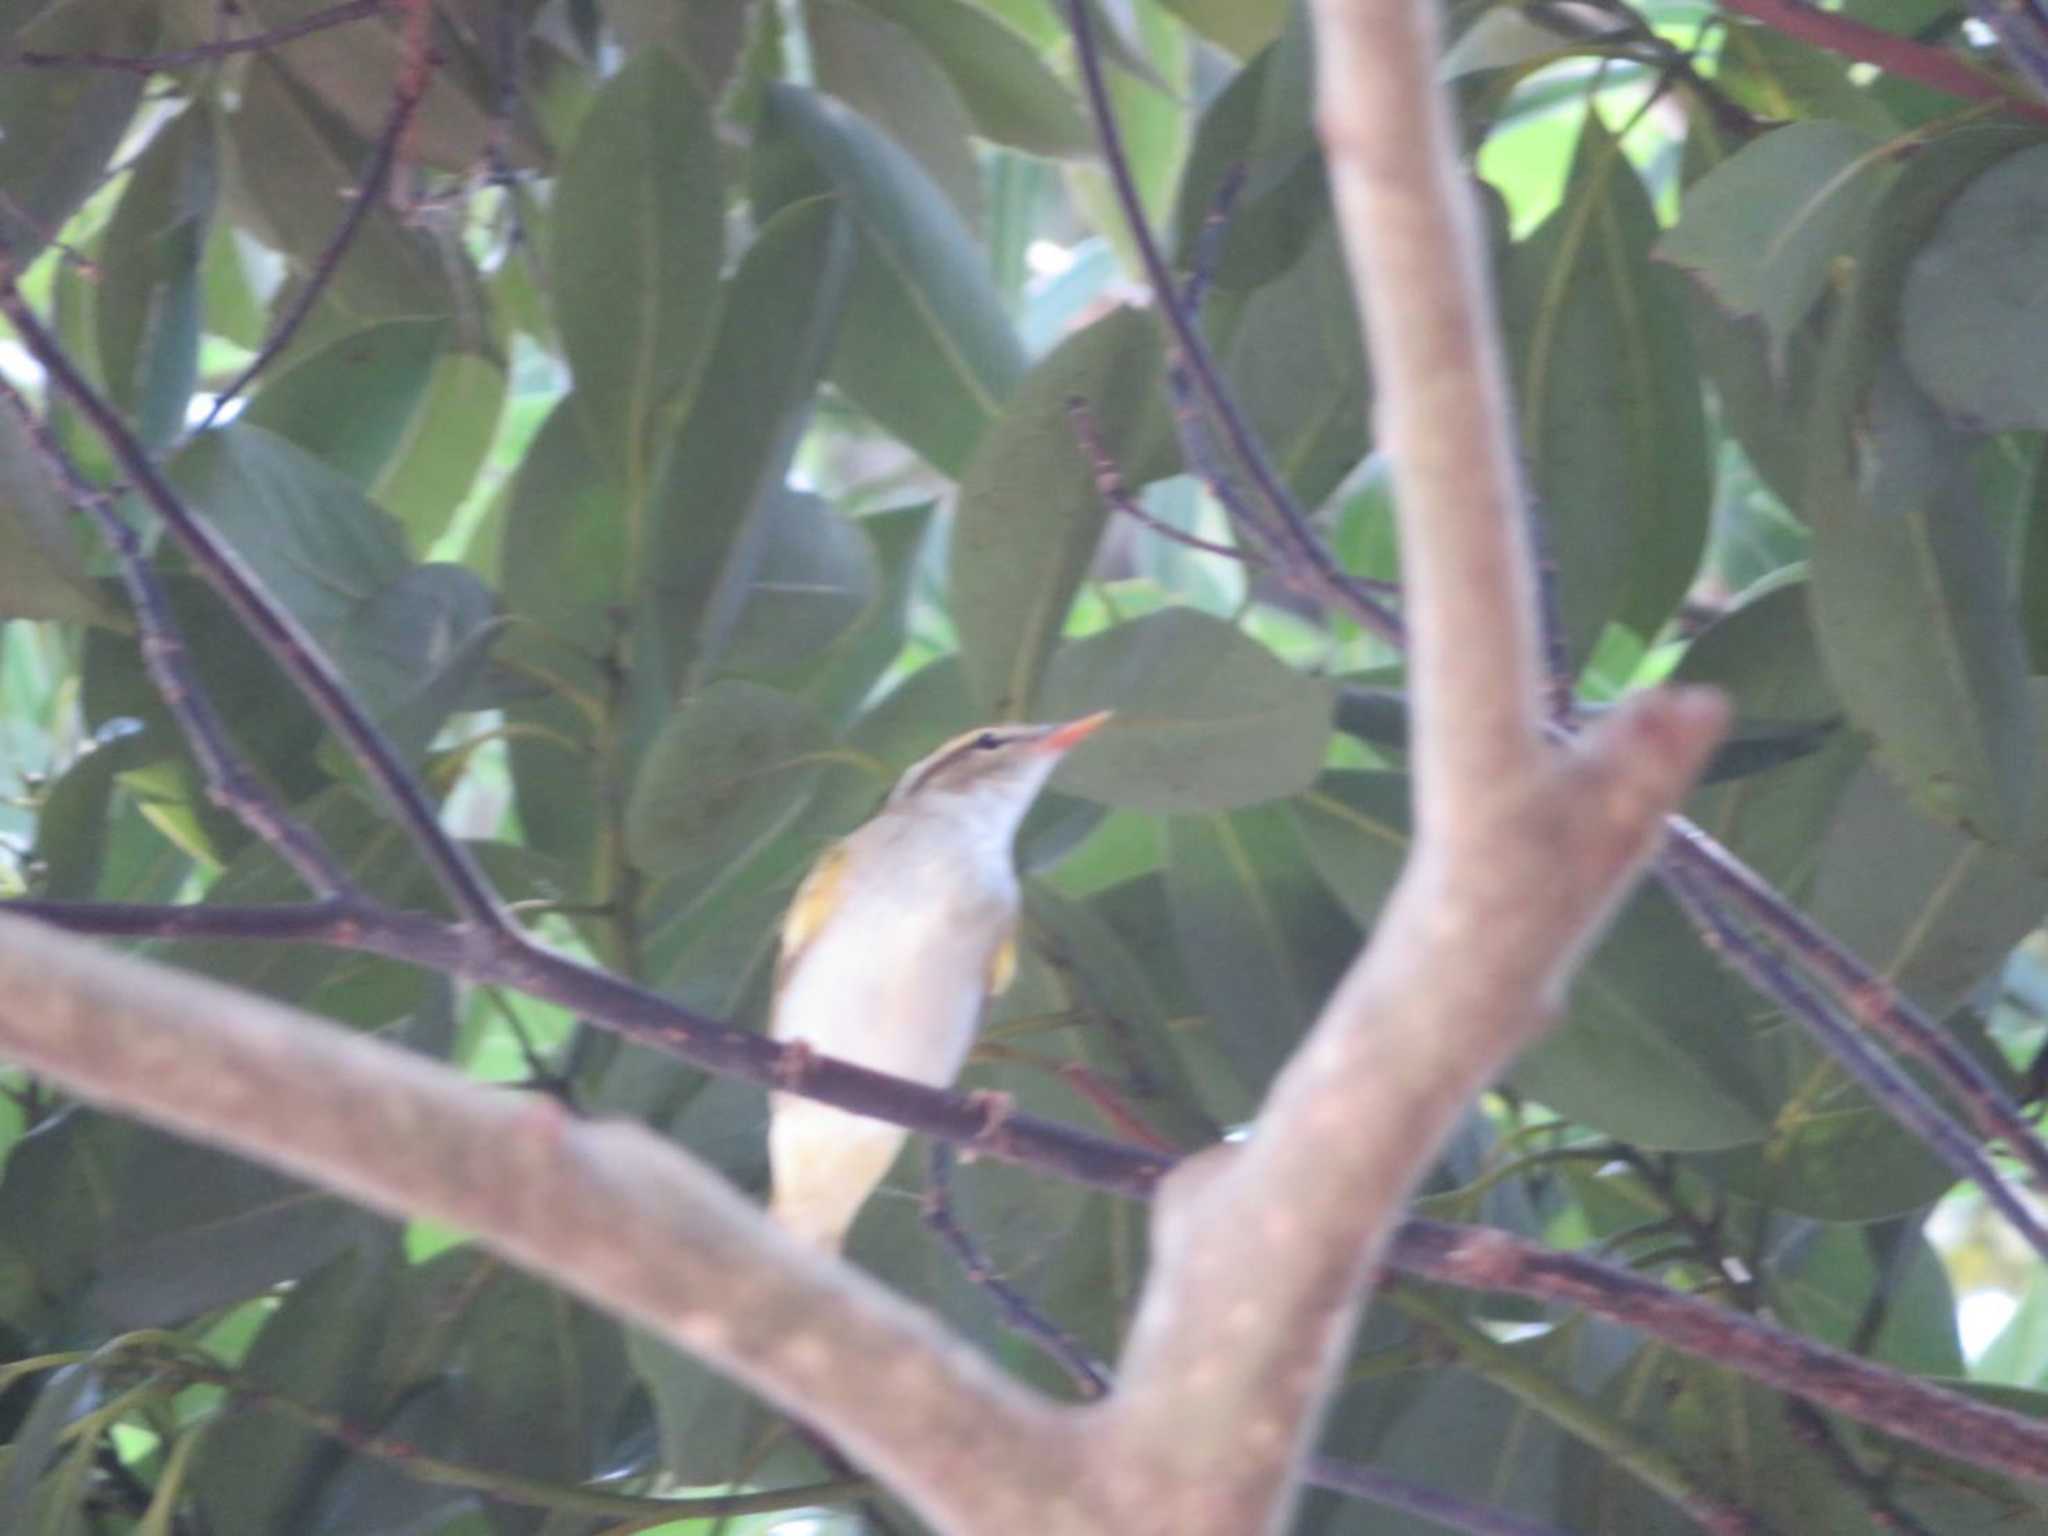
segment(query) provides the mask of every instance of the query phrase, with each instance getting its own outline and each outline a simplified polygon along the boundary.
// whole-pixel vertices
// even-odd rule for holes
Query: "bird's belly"
[[[944,923],[905,920],[861,935],[827,931],[814,939],[787,980],[776,1011],[773,1033],[781,1039],[802,1039],[819,1051],[875,1069],[937,1086],[951,1084],[970,1049],[985,997],[990,946]]]

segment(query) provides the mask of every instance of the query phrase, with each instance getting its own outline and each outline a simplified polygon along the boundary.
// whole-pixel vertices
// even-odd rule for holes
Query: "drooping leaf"
[[[1771,1105],[1757,1068],[1742,997],[1669,900],[1656,890],[1642,890],[1625,906],[1576,978],[1565,1023],[1531,1048],[1509,1074],[1516,1087],[1574,1119],[1639,1145],[1686,1150],[1729,1146],[1757,1140],[1769,1124]],[[1399,775],[1331,772],[1289,806],[1308,856],[1354,919],[1370,927],[1400,871],[1410,836],[1405,778]]]
[[[0,410],[0,618],[50,619],[116,625],[126,622],[118,607],[87,574],[64,502],[18,414]]]
[[[953,84],[912,32],[855,0],[805,0],[806,27],[818,89],[847,104],[913,156],[970,229],[981,224],[982,194],[981,173],[970,137],[973,126]]]
[[[1810,885],[1830,818],[1868,749],[1866,739],[1848,728],[1823,670],[1812,629],[1806,584],[1789,581],[1757,595],[1712,625],[1690,645],[1675,674],[1678,679],[1722,688],[1735,708],[1738,734],[1746,723],[1774,723],[1790,730],[1817,730],[1817,748],[1807,755],[1723,785],[1702,786],[1689,800],[1686,813],[1714,838],[1782,890],[1801,899]]]
[[[1679,279],[1648,259],[1658,227],[1647,195],[1616,141],[1589,110],[1561,205],[1530,238],[1511,247],[1504,276],[1504,320],[1510,336],[1522,425],[1542,524],[1559,571],[1560,601],[1571,657],[1582,662],[1608,620],[1620,621],[1647,637],[1663,624],[1692,579],[1705,538],[1709,494],[1702,409]]]
[[[1883,366],[1859,409],[1834,390],[1825,391],[1819,448],[1805,509],[1812,525],[1811,592],[1821,654],[1850,718],[1875,736],[1878,754],[1911,784],[1916,799],[1988,840],[2012,842],[2023,836],[2036,737],[2033,707],[2026,690],[2027,660],[1999,538],[1986,516],[1960,435],[1940,419],[1894,361]]]
[[[947,474],[958,474],[1024,372],[1024,359],[980,252],[940,192],[907,155],[877,130],[831,100],[794,87],[769,87],[752,157],[753,196],[759,218],[819,193],[837,193],[852,216],[861,239],[832,370],[833,379],[866,411]]]
[[[362,702],[398,736],[401,749],[416,754],[460,697],[452,679],[472,676],[480,656],[472,647],[491,615],[495,602],[472,574],[458,567],[414,567],[396,524],[335,471],[259,427],[237,423],[198,438],[173,461],[170,477],[212,525],[258,573],[274,598],[293,613],[338,664]]]
[[[720,672],[773,680],[801,678],[861,617],[875,596],[879,580],[868,541],[856,524],[837,514],[818,497],[785,491],[765,504],[742,599],[714,661]]]
[[[1073,718],[1104,706],[1116,709],[1116,718],[1063,764],[1058,781],[1065,789],[1116,805],[1155,811],[1220,811],[1277,798],[1306,787],[1321,768],[1330,733],[1331,693],[1327,682],[1295,671],[1232,626],[1188,608],[1170,608],[1063,647],[1049,666],[1039,712],[1048,718]]]
[[[1042,60],[1037,49],[1004,23],[963,0],[860,0],[861,4],[899,25],[931,54],[948,76],[972,117],[976,131],[987,138],[1036,155],[1065,158],[1091,153],[1095,139],[1072,96]]]
[[[1165,4],[1192,28],[1241,58],[1248,57],[1269,42],[1279,33],[1288,12],[1288,0],[1164,0]]]
[[[423,401],[436,361],[452,338],[451,322],[432,318],[383,321],[352,332],[318,349],[300,353],[269,374],[237,421],[265,428],[325,462],[368,492],[391,460]]]
[[[710,349],[717,320],[725,209],[716,138],[706,101],[689,72],[663,49],[638,53],[606,86],[588,114],[563,164],[552,208],[551,278],[555,317],[577,386],[573,397],[601,461],[620,483],[633,487],[649,472],[675,407],[687,398]]]
[[[146,80],[138,74],[102,70],[17,68],[0,72],[0,183],[9,193],[0,211],[0,238],[18,271],[44,247],[91,193],[128,128]],[[130,5],[126,0],[74,0],[50,8],[8,39],[8,47],[62,55],[90,50],[118,53],[147,53],[160,27],[159,7]]]
[[[670,675],[680,680],[716,661],[728,645],[772,531],[769,524],[847,302],[852,234],[836,202],[821,197],[782,209],[762,229],[727,286],[719,331],[701,388],[664,463],[645,538],[650,557],[631,579],[646,582],[647,600]]]
[[[1042,669],[1064,625],[1069,605],[1093,554],[1107,514],[1090,465],[1075,437],[1068,402],[1081,398],[1096,415],[1105,448],[1114,455],[1138,426],[1156,382],[1159,353],[1156,331],[1147,316],[1120,308],[1069,339],[1033,371],[974,454],[963,478],[951,545],[950,599],[973,692],[991,718],[1024,718],[1033,706]]]
[[[1222,814],[1176,816],[1167,823],[1166,889],[1180,955],[1209,1014],[1214,1039],[1234,1074],[1238,1100],[1224,1112],[1240,1116],[1262,1095],[1267,1084],[1318,1015],[1330,988],[1357,949],[1357,930],[1321,882],[1284,807],[1266,806]]]
[[[1370,444],[1367,414],[1371,386],[1347,269],[1333,223],[1322,222],[1298,261],[1276,279],[1256,289],[1237,310],[1220,355],[1225,377],[1283,481],[1303,506],[1318,507],[1364,456]]]
[[[159,450],[182,428],[197,372],[202,308],[202,263],[218,190],[217,130],[212,112],[203,104],[194,104],[158,132],[136,164],[104,237],[96,310],[101,367],[114,402],[132,415],[143,442]]]
[[[302,277],[323,258],[349,208],[346,200],[368,161],[369,145],[336,122],[271,60],[259,56],[248,66],[237,110],[226,118],[236,204]],[[449,278],[449,255],[423,232],[404,227],[390,209],[379,206],[364,214],[326,292],[326,302],[361,325],[377,319],[441,316],[454,312],[454,297]]]
[[[498,425],[507,390],[507,375],[501,362],[466,352],[447,352],[435,359],[423,398],[371,492],[375,499],[404,524],[413,551],[424,554],[440,536],[471,489]]]
[[[2033,278],[2048,258],[2048,146],[2038,145],[2010,155],[1974,179],[1948,204],[1932,234],[1911,261],[1898,317],[1904,358],[1919,385],[1953,422],[1978,432],[2048,427],[2048,391],[2035,364],[2048,338],[2048,299]]]
[[[792,698],[754,683],[732,680],[712,684],[682,703],[647,753],[625,813],[633,859],[642,868],[661,875],[687,869],[721,870],[740,863],[800,813],[815,787],[823,765],[819,755],[829,738],[821,723]]]
[[[1824,292],[1831,263],[1855,244],[1892,176],[1875,135],[1843,122],[1824,119],[1792,123],[1759,137],[1686,189],[1680,221],[1657,241],[1656,256],[1690,272],[1725,311],[1763,320],[1774,366],[1782,366],[1788,337]]]

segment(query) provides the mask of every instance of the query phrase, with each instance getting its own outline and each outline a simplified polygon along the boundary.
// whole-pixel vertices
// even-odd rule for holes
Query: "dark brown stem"
[[[207,430],[245,389],[285,351],[326,290],[371,211],[382,204],[406,134],[432,79],[437,62],[420,30],[415,55],[402,62],[393,91],[392,106],[342,218],[292,302],[249,363],[217,396],[192,435]],[[411,13],[419,13],[426,0],[403,0]]]
[[[1260,556],[1248,550],[1204,540],[1164,522],[1146,510],[1130,490],[1102,440],[1087,402],[1076,396],[1067,402],[1068,415],[1076,437],[1091,463],[1097,491],[1107,505],[1172,542],[1207,553],[1223,556],[1258,568],[1268,563]]]
[[[270,30],[175,51],[149,55],[113,55],[94,52],[54,53],[26,50],[0,60],[0,69],[95,69],[146,75],[246,53],[267,51],[309,35],[377,15],[386,8],[387,0],[351,0]]]

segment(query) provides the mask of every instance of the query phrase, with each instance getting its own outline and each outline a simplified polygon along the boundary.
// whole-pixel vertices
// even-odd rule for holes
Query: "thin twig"
[[[187,436],[205,432],[248,385],[285,351],[328,287],[369,215],[383,202],[404,138],[433,79],[439,61],[421,32],[418,53],[402,61],[394,87],[392,106],[343,217],[284,313],[252,359],[215,398],[205,416]],[[418,12],[426,0],[404,0],[412,12]]]
[[[30,405],[8,380],[0,377],[0,395],[27,433],[47,468],[77,509],[92,520],[114,555],[139,631],[139,652],[145,668],[192,753],[208,797],[276,852],[318,897],[358,895],[353,879],[313,831],[272,795],[234,746],[232,735],[196,673],[164,587],[134,530],[116,509],[109,491],[88,481]]]
[[[1095,1400],[1107,1396],[1112,1385],[1108,1368],[1078,1339],[1046,1318],[1002,1275],[957,1218],[953,1208],[954,1149],[944,1143],[934,1142],[928,1150],[926,1186],[920,1207],[924,1224],[955,1258],[970,1281],[992,1299],[1006,1328],[1031,1341],[1064,1371],[1084,1399]]]
[[[95,52],[53,53],[28,49],[0,59],[0,69],[97,69],[146,75],[251,52],[267,51],[322,31],[374,16],[385,9],[390,0],[350,0],[264,32],[152,55],[113,55]]]

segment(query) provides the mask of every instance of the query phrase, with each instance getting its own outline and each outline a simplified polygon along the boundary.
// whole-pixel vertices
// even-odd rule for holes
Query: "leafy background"
[[[316,273],[391,111],[399,23],[374,16],[269,50],[155,71],[0,68],[0,228],[32,299],[201,511],[319,640],[547,937],[724,1018],[759,1020],[778,912],[808,862],[940,738],[988,718],[1119,709],[1026,824],[1030,942],[968,1077],[1041,1112],[1099,1125],[1076,1067],[1174,1143],[1196,1145],[1246,1116],[1386,897],[1406,843],[1398,658],[1260,570],[1109,517],[1067,416],[1076,395],[1155,519],[1214,542],[1231,532],[1175,450],[1160,338],[1094,152],[1058,10],[1043,0],[441,0],[432,23],[441,63],[401,157],[290,347],[208,431],[191,430]],[[1486,200],[1510,369],[1584,703],[1675,674],[1728,689],[1741,725],[1690,812],[1933,1013],[2023,1097],[2041,1097],[2048,858],[2039,676],[2048,670],[2048,522],[2038,470],[2048,418],[2048,132],[1685,4],[1601,7],[1610,28],[1461,3],[1446,64]],[[72,1105],[1,1073],[0,1527],[27,1531],[552,1533],[646,1528],[573,1495],[784,1487],[831,1471],[791,1427],[691,1362],[588,1313],[441,1230],[393,1227],[280,1177]],[[1469,1119],[1423,1207],[1618,1257],[1895,1366],[2048,1408],[2048,1280],[1944,1168],[1713,961],[1664,897],[1643,892],[1590,960],[1563,1023]],[[1589,1321],[1410,1286],[1369,1318],[1325,1448],[1588,1533],[1681,1530],[1686,1521],[1557,1422],[1567,1396],[1620,1419],[1784,1530],[1874,1530],[1878,1499],[1943,1533],[2018,1529],[2044,1513],[2041,1493],[1851,1435],[1884,1491],[1855,1488],[1765,1391]],[[1101,0],[1118,105],[1148,209],[1186,263],[1231,165],[1246,181],[1216,255],[1204,326],[1282,475],[1356,574],[1396,575],[1388,484],[1308,111],[1308,32],[1287,0]],[[296,886],[271,854],[213,805],[148,679],[118,591],[13,417],[0,414],[0,890],[97,901],[282,901]],[[304,947],[159,942],[149,951],[507,1081],[655,1124],[749,1190],[765,1184],[762,1098],[513,995]],[[404,838],[220,601],[167,549],[156,556],[198,668],[242,748],[382,897],[435,902]],[[971,1164],[958,1175],[960,1216],[1045,1313],[1108,1352],[1143,1266],[1142,1212],[1017,1170]],[[1049,1391],[1066,1388],[919,1225],[910,1163],[864,1216],[852,1253]],[[218,18],[204,1],[16,0],[0,7],[10,52],[151,54],[205,46]],[[486,1490],[412,1477],[319,1431],[308,1408],[486,1475]],[[672,1531],[911,1529],[907,1514],[878,1506],[671,1523]],[[1952,11],[1919,0],[1848,0],[1850,15],[1971,48]],[[1434,1528],[1317,1494],[1304,1533]],[[215,1381],[137,1371],[132,1352],[171,1338],[216,1362]],[[60,441],[104,476],[97,439],[53,403]],[[307,0],[242,0],[253,28],[311,15]]]

